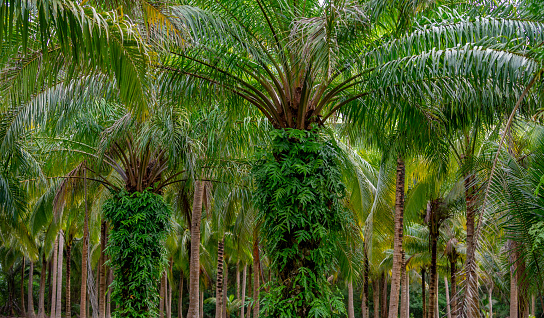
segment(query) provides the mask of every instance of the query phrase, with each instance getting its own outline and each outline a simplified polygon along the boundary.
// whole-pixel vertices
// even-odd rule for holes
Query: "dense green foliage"
[[[257,187],[255,198],[262,224],[261,230],[265,250],[271,261],[271,267],[277,275],[277,282],[272,284],[269,292],[264,295],[262,312],[268,317],[325,317],[336,316],[344,312],[342,298],[332,292],[325,276],[333,267],[332,261],[336,235],[349,220],[347,214],[340,202],[346,190],[341,180],[341,173],[335,161],[337,149],[334,143],[324,138],[316,131],[307,131],[286,129],[274,131],[271,151],[267,151],[257,163],[253,171]]]
[[[166,260],[164,242],[169,228],[170,210],[162,197],[148,191],[131,193],[123,192],[118,193],[104,204],[104,214],[109,221],[111,225],[106,252],[111,257],[110,264],[114,272],[114,280],[112,286],[112,301],[117,304],[117,310],[113,313],[113,317],[128,317],[132,318],[141,317],[157,317],[158,293],[158,285]]]

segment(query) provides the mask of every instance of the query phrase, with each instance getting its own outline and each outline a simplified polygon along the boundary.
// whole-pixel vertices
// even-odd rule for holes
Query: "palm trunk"
[[[252,278],[253,267],[251,265],[248,270],[249,272],[248,278],[249,276],[248,283],[247,291],[249,299],[250,298],[253,298],[252,291],[253,290],[252,287],[253,287]],[[252,308],[250,305],[247,309],[247,313],[246,314],[247,318],[250,318],[251,316]]]
[[[348,318],[353,318],[355,317],[354,310],[354,306],[353,289],[353,285],[351,281],[349,281],[347,285],[348,285]]]
[[[427,309],[426,302],[426,284],[425,279],[426,269],[424,268],[421,269],[422,288],[422,306],[423,318],[426,318]]]
[[[240,299],[240,270],[239,261],[237,261],[236,268],[236,299]]]
[[[44,312],[44,316],[45,314],[45,308],[51,308],[52,292],[52,279],[53,265],[52,267],[53,262],[48,260],[47,264],[48,268],[47,273],[47,280],[46,284],[47,292],[47,298],[45,298],[46,303],[45,305]]]
[[[361,303],[362,317],[365,318],[370,318],[369,311],[368,300],[369,276],[369,267],[368,256],[366,252],[366,248],[364,244],[363,246],[364,258],[364,266],[362,296],[362,305]]]
[[[222,305],[223,303],[222,316],[223,318],[227,318],[227,308],[228,288],[228,264],[226,256],[224,256],[223,283],[223,290],[222,294],[223,300]]]
[[[518,289],[517,274],[517,265],[515,257],[515,251],[516,247],[514,241],[509,240],[509,244],[510,260],[510,313],[509,318],[518,318]]]
[[[42,258],[42,267],[40,275],[39,299],[38,302],[38,318],[45,318],[45,308],[44,304],[45,298],[45,288],[47,263],[45,255],[43,255]]]
[[[245,304],[246,292],[247,272],[247,264],[244,265],[244,266],[242,278],[241,295],[241,299],[242,303],[241,307],[240,318],[244,318],[245,316]]]
[[[379,316],[380,308],[380,282],[377,278],[373,278],[373,299],[374,313],[373,318],[377,318],[381,316]]]
[[[159,307],[159,316],[160,318],[164,318],[164,310],[165,298],[166,282],[165,275],[166,277],[166,272],[164,271],[161,278],[160,287]]]
[[[466,212],[466,260],[465,264],[466,274],[466,286],[465,299],[464,301],[467,307],[469,317],[478,317],[478,298],[476,266],[475,251],[475,241],[474,237],[475,229],[475,218],[477,210],[476,203],[476,188],[474,184],[474,175],[469,175],[465,177],[465,190]]]
[[[69,239],[66,245],[66,299],[65,309],[66,313],[66,318],[71,318],[71,284],[70,280],[71,274],[71,245],[72,243],[70,239]]]
[[[28,280],[28,288],[27,293],[28,297],[28,304],[27,317],[30,318],[35,318],[36,316],[34,308],[33,293],[33,278],[34,264],[31,260],[30,262],[30,266]]]
[[[450,260],[450,266],[451,294],[451,316],[452,318],[456,318],[457,316],[457,305],[456,276],[456,270],[455,259],[451,259],[453,260]]]
[[[166,314],[167,318],[172,318],[172,285],[168,279],[168,272],[166,276],[167,292],[167,293]],[[172,273],[173,263],[173,258],[170,259],[169,271],[170,275]]]
[[[99,318],[105,318],[106,314],[106,275],[107,271],[104,265],[105,261],[106,237],[106,221],[101,221],[101,236],[100,243],[101,247],[100,258],[99,267],[100,265],[99,286]]]
[[[381,289],[382,293],[381,300],[381,317],[384,318],[388,317],[387,308],[387,292],[388,286],[387,281],[387,277],[384,272],[383,274],[382,272],[382,285]]]
[[[88,213],[87,190],[87,184],[86,173],[87,169],[84,169],[84,200],[85,210],[84,223],[83,234],[82,255],[81,278],[80,301],[80,318],[87,318],[87,272],[88,250],[89,238]]]
[[[435,289],[436,293],[435,300],[435,317],[438,318],[440,317],[439,314],[438,294],[438,290],[439,274],[438,272],[435,281]]]
[[[431,231],[431,255],[430,278],[430,283],[429,281],[430,288],[428,318],[436,318],[436,310],[437,288],[436,290],[437,284],[437,246],[438,236]]]
[[[56,318],[61,318],[62,307],[61,303],[62,299],[62,276],[63,262],[64,240],[64,235],[62,229],[59,234],[59,245],[57,261],[57,286],[56,290],[57,294],[56,299],[56,307],[55,312]]]
[[[401,284],[402,288],[401,299],[400,318],[409,318],[408,313],[408,305],[409,307],[408,300],[408,287],[409,281],[408,276],[406,270],[406,265],[404,252],[403,251],[402,257],[402,261],[403,265],[402,266]]]
[[[403,158],[399,156],[397,160],[396,183],[395,208],[394,226],[395,226],[394,240],[393,263],[391,282],[391,289],[389,307],[389,318],[397,318],[398,316],[399,297],[403,263],[402,265],[403,237],[403,223],[404,201],[405,168]]]
[[[25,308],[25,304],[24,299],[25,298],[24,291],[24,273],[26,265],[25,266],[26,261],[24,257],[23,257],[22,261],[21,272],[20,293],[21,291],[20,300],[20,306],[21,316],[26,316]]]
[[[178,305],[178,318],[183,318],[183,301],[182,303],[183,297],[183,271],[181,271],[180,274],[179,290]]]
[[[253,251],[253,275],[254,279],[253,286],[253,295],[254,301],[253,314],[253,318],[258,318],[260,309],[259,297],[260,281],[259,282],[260,274],[260,264],[259,251],[258,238],[254,234]]]
[[[200,264],[199,260],[200,248],[200,228],[202,208],[202,202],[204,190],[204,184],[200,181],[195,181],[195,185],[193,207],[191,225],[191,245],[189,282],[189,307],[187,315],[187,318],[198,318],[200,313],[199,309],[200,305],[199,280]]]
[[[449,290],[448,281],[446,276],[444,276],[445,290],[446,295],[447,313],[447,318],[451,318],[451,310],[450,297]]]
[[[51,296],[51,307],[50,316],[51,318],[55,318],[56,316],[56,303],[57,291],[56,293],[57,285],[57,265],[58,253],[59,239],[58,235],[55,241],[54,245],[52,268],[52,275]]]
[[[106,318],[111,318],[111,290],[112,289],[108,288],[106,299]],[[107,285],[110,286],[113,281],[113,272],[111,268],[108,268],[108,281]]]
[[[536,317],[536,298],[535,294],[532,294],[531,297],[531,315],[535,317]]]
[[[219,318],[223,317],[223,312],[222,314],[223,308],[223,264],[224,242],[224,236],[221,241],[218,242],[218,254],[217,269],[216,292],[216,308],[215,317]]]

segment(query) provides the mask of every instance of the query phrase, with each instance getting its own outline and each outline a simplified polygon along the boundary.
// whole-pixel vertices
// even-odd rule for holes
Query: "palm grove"
[[[116,1],[0,1],[0,289],[0,315],[36,317],[273,317],[523,317],[543,315],[544,273],[544,137],[542,96],[544,5],[538,1],[258,0]]]

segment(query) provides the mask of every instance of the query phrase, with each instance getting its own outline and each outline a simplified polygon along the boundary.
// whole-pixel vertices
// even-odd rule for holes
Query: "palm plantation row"
[[[541,76],[544,69],[544,5],[537,0],[509,1],[280,0],[148,1],[0,1],[0,153],[0,289],[0,314],[46,317],[340,317],[525,317],[543,314],[544,252],[544,137]]]

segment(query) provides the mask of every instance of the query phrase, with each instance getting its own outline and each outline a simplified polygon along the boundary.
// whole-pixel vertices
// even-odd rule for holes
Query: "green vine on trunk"
[[[110,258],[109,263],[113,270],[115,278],[111,286],[112,290],[111,298],[117,307],[112,317],[147,318],[157,316],[157,306],[159,298],[158,287],[162,271],[166,262],[166,252],[163,244],[170,226],[170,210],[162,197],[146,190],[147,191],[130,193],[123,191],[117,193],[105,203],[103,210],[105,216],[111,225],[106,252]]]
[[[259,210],[259,218],[262,222],[261,231],[264,249],[271,262],[271,268],[275,275],[275,281],[271,282],[269,290],[263,294],[261,312],[266,317],[334,317],[345,314],[343,300],[338,292],[333,292],[326,278],[333,266],[333,250],[340,230],[350,220],[340,201],[345,193],[345,188],[341,180],[341,172],[335,160],[338,150],[334,142],[320,135],[316,130],[310,131],[287,129],[274,131],[272,146],[257,162],[253,170],[257,188],[255,195],[256,204]]]

